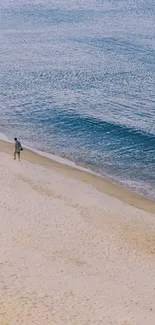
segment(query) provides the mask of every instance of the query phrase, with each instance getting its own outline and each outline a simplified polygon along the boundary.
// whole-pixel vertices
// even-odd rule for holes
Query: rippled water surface
[[[4,132],[10,139],[15,136],[19,136],[26,145],[70,158],[81,165],[86,166],[126,186],[155,199],[155,4],[152,0],[147,3],[143,0],[135,1],[128,0],[112,1],[108,0],[72,1],[52,1],[42,0],[38,1],[0,0],[0,132]]]

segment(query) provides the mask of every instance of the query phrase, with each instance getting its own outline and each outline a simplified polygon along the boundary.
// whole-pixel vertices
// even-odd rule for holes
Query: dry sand
[[[24,150],[22,162],[14,161],[10,155],[13,150],[13,145],[6,142],[0,141],[0,242],[1,246],[0,255],[0,325],[96,325],[100,324],[104,325],[155,325],[155,203],[130,191],[124,189],[96,176],[60,164],[38,155],[28,150]]]

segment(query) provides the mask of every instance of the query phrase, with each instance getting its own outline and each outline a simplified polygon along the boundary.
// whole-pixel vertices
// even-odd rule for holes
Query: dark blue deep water
[[[6,134],[9,139],[19,135],[22,142],[32,147],[56,154],[71,159],[80,165],[88,167],[111,179],[151,198],[155,199],[155,2],[142,0],[121,0],[117,1],[107,0],[82,1],[42,0],[35,1],[17,0],[0,0],[0,131]]]

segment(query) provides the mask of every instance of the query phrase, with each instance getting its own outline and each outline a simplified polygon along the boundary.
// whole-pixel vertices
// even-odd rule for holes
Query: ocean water
[[[20,137],[21,141],[31,147],[68,158],[80,165],[91,169],[110,179],[147,196],[155,200],[155,2],[151,0],[147,2],[143,0],[121,0],[117,1],[107,0],[89,0],[84,1],[66,0],[39,0],[35,1],[17,0],[0,0],[0,132],[4,133],[10,140],[15,136]]]

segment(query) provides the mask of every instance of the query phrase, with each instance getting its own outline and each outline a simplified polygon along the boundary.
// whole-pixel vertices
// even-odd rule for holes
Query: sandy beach
[[[13,149],[13,144],[0,140],[0,238],[1,246],[0,269],[0,325],[54,325],[151,325],[155,325],[155,202],[116,185],[102,178],[59,163],[38,155],[30,150],[24,149],[20,163],[12,159]]]

